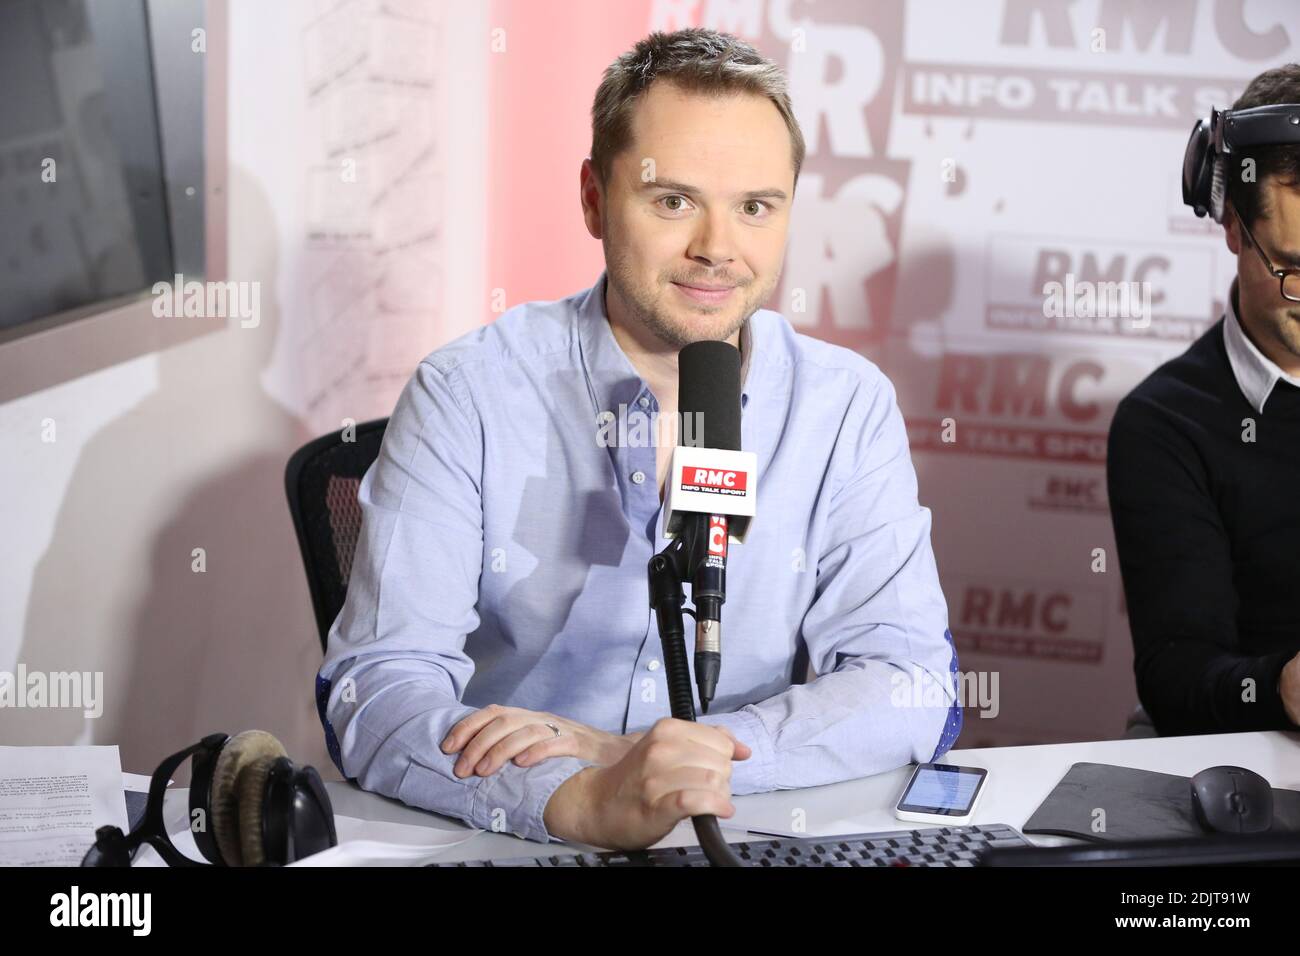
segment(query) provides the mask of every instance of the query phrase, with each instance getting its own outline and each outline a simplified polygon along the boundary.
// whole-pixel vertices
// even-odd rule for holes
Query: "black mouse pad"
[[[1203,835],[1204,831],[1195,818],[1192,802],[1190,778],[1181,776],[1099,763],[1080,762],[1074,764],[1021,829],[1026,834],[1049,834],[1100,842],[1145,839],[1159,839]],[[1273,788],[1274,806],[1272,832],[1300,832],[1300,791]],[[1104,824],[1104,829],[1094,830],[1094,820]]]

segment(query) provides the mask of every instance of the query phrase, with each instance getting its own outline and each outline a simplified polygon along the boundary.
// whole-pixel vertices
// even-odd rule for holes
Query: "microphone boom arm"
[[[683,584],[693,573],[693,559],[697,559],[700,540],[707,535],[707,515],[700,516],[687,522],[688,527],[649,561],[648,568],[650,603],[655,613],[662,647],[672,716],[677,719],[695,722],[696,718],[690,671],[687,660],[683,619],[685,599]],[[705,855],[713,866],[743,866],[742,862],[722,837],[715,815],[699,815],[691,819]]]

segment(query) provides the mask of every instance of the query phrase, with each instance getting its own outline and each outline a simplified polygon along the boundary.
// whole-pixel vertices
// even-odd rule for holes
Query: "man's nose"
[[[702,217],[700,226],[696,231],[688,248],[688,255],[697,261],[712,266],[724,265],[734,259],[735,253],[730,224],[725,215],[714,212]]]

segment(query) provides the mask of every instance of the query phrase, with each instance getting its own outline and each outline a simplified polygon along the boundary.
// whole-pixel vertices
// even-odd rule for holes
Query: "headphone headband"
[[[1273,104],[1242,110],[1212,111],[1212,128],[1215,132],[1214,141],[1217,150],[1228,156],[1240,148],[1251,146],[1293,144],[1300,143],[1300,104]]]
[[[1226,192],[1227,158],[1243,149],[1254,146],[1300,144],[1300,103],[1266,105],[1240,110],[1221,110],[1213,108],[1209,117],[1197,120],[1185,149],[1182,182],[1184,203],[1192,207],[1198,217],[1209,214],[1214,221],[1222,222]]]

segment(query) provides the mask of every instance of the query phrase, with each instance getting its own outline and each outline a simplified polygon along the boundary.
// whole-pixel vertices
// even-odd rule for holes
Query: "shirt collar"
[[[1245,333],[1236,312],[1235,303],[1238,283],[1234,279],[1226,306],[1223,332],[1225,347],[1234,376],[1243,394],[1258,413],[1262,414],[1266,402],[1278,381],[1283,380],[1300,388],[1300,378],[1289,375],[1261,352]]]
[[[631,405],[644,392],[649,393],[648,387],[618,343],[610,326],[605,301],[607,272],[603,270],[596,283],[580,295],[576,309],[576,319],[584,369],[597,413],[616,410],[620,405]],[[752,315],[740,329],[741,373],[742,388],[741,401],[742,409],[746,407],[753,382],[753,372],[759,363],[756,359],[762,354]]]

